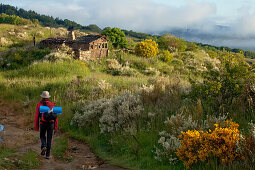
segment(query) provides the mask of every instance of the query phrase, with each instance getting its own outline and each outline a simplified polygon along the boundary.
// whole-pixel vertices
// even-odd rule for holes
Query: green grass
[[[12,162],[9,158],[15,151],[16,150],[9,149],[5,147],[0,147],[0,169],[2,169],[9,168],[14,166]]]
[[[60,138],[56,138],[54,141],[54,145],[52,147],[52,151],[55,159],[56,157],[57,159],[69,162],[72,161],[72,158],[68,158],[65,153],[68,148],[68,139],[65,137],[58,137]]]
[[[127,90],[134,92],[138,90],[143,84],[148,84],[148,80],[153,77],[143,74],[144,70],[149,67],[155,68],[165,75],[170,75],[172,82],[176,81],[176,75],[179,75],[183,80],[180,85],[189,83],[189,79],[203,81],[203,76],[193,70],[189,70],[184,61],[182,65],[167,64],[157,59],[146,59],[132,55],[124,54],[121,63],[129,62],[131,67],[142,73],[137,76],[114,76],[105,72],[106,64],[105,60],[99,61],[84,62],[78,61],[38,62],[17,69],[0,71],[0,95],[6,100],[15,101],[21,103],[20,108],[25,110],[27,116],[31,126],[33,125],[34,111],[36,104],[40,99],[40,95],[43,90],[48,90],[52,96],[52,100],[56,102],[57,106],[63,107],[63,113],[59,118],[59,127],[70,136],[77,139],[88,142],[95,153],[108,162],[117,165],[134,169],[184,169],[183,164],[169,165],[167,161],[160,162],[155,160],[153,151],[159,138],[158,133],[164,130],[165,126],[163,122],[170,116],[175,113],[176,109],[186,106],[185,104],[178,105],[178,102],[171,95],[163,101],[158,101],[162,104],[155,105],[153,104],[145,106],[145,114],[150,111],[160,115],[159,119],[153,121],[151,129],[146,129],[145,123],[142,124],[143,128],[140,129],[136,136],[139,143],[135,141],[131,135],[119,134],[112,136],[101,134],[97,123],[92,127],[79,129],[70,125],[70,121],[77,108],[77,103],[84,103],[104,97],[109,98],[113,97]],[[64,155],[68,147],[68,141],[66,137],[56,138],[53,148],[54,157],[66,161],[72,161]],[[93,90],[97,85],[99,80],[105,80],[113,86],[104,94],[94,95]],[[241,128],[246,128],[250,119],[254,119],[252,112],[249,117],[245,117],[237,113],[230,113],[230,117],[239,123]],[[232,164],[226,167],[217,164],[213,162],[209,164],[204,164],[200,163],[193,168],[196,169],[227,169],[234,166],[241,167],[237,164]],[[202,52],[197,51],[189,58],[196,58],[200,62],[204,55]],[[189,59],[188,53],[183,53],[178,57],[180,61]],[[22,108],[22,102],[27,101],[31,102],[27,108]],[[29,160],[33,153],[29,153],[25,158]],[[4,154],[9,154],[9,151],[5,151]],[[188,107],[195,107],[195,104]],[[170,109],[166,105],[172,106]],[[29,166],[26,163],[24,167]]]
[[[18,162],[19,164],[16,166],[20,169],[28,170],[29,169],[33,169],[39,167],[41,163],[40,162],[39,157],[35,151],[31,150],[28,151],[23,155],[19,157],[20,161],[20,163]]]
[[[39,167],[41,163],[40,162],[39,158],[36,152],[32,150],[30,150],[21,155],[19,154],[20,155],[15,154],[16,151],[12,149],[9,149],[5,147],[0,147],[0,169],[21,169],[26,170],[35,168]]]

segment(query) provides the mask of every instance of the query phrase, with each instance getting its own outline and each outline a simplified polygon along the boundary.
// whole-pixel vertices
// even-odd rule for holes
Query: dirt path
[[[5,126],[5,130],[0,133],[0,135],[4,141],[4,144],[9,148],[18,148],[16,154],[22,154],[26,152],[31,149],[39,155],[40,153],[40,147],[39,132],[36,132],[30,129],[26,129],[18,123],[22,121],[21,117],[18,117],[16,113],[15,107],[8,107],[8,104],[0,100],[0,124],[3,124]],[[79,141],[69,138],[68,139],[68,149],[66,152],[68,157],[74,161],[69,162],[58,160],[53,157],[48,160],[43,157],[40,157],[41,165],[38,169],[47,170],[60,170],[91,169],[115,170],[119,170],[123,169],[115,166],[112,166],[99,159],[91,150],[88,144],[85,144]],[[55,139],[61,136],[57,135],[53,137],[53,144]]]

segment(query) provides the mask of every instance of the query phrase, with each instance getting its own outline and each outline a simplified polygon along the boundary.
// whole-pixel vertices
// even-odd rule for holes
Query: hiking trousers
[[[53,133],[54,127],[54,122],[42,122],[44,123],[40,124],[40,133],[41,145],[41,149],[45,147],[47,148],[46,152],[46,156],[50,156],[51,145]],[[47,134],[47,139],[46,136],[46,132]]]

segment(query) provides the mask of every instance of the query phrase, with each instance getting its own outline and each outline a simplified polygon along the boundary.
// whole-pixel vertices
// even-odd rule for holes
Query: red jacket
[[[50,107],[51,110],[55,105],[55,103],[48,100],[43,100],[41,101],[37,104],[35,118],[35,128],[34,128],[37,132],[39,129],[40,114],[39,110],[40,106],[41,106],[45,105],[42,103],[45,102],[48,107]],[[58,130],[58,119],[56,119],[55,122],[54,130],[56,130],[54,131]],[[40,124],[43,124],[41,121]]]

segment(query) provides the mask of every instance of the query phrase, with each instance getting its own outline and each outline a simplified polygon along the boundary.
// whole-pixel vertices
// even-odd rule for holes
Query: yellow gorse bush
[[[159,52],[158,48],[158,44],[154,41],[150,39],[147,39],[143,41],[138,43],[137,44],[135,48],[135,51],[138,56],[140,56],[148,58],[156,56]]]
[[[216,157],[223,163],[229,163],[237,159],[242,159],[242,156],[236,152],[236,144],[239,140],[240,132],[238,129],[239,125],[231,120],[226,120],[223,125],[215,124],[215,129],[212,131],[206,132],[194,130],[188,130],[187,132],[183,132],[179,137],[181,138],[181,147],[177,150],[176,154],[179,158],[179,159],[183,161],[185,166],[188,168],[192,165],[198,162],[199,160],[203,162],[211,157],[209,156]]]

